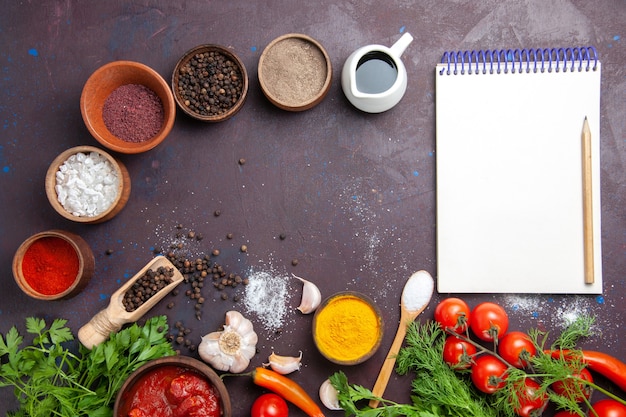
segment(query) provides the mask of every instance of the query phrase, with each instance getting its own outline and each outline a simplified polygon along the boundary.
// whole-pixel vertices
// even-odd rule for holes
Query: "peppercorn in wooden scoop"
[[[98,313],[78,331],[78,338],[83,345],[90,349],[108,339],[111,333],[118,331],[125,324],[137,321],[141,317],[182,281],[184,277],[177,268],[164,256],[157,256],[152,260],[116,291],[112,295],[108,307]],[[132,290],[134,284],[149,277],[151,280],[154,271],[158,271],[162,268],[168,272],[167,285],[157,286],[158,290],[147,297],[143,293],[137,296],[143,299],[135,304],[130,304],[126,297],[128,292]]]
[[[395,364],[396,358],[406,334],[408,325],[426,308],[430,301],[434,290],[434,281],[431,275],[425,270],[421,270],[414,273],[407,281],[404,287],[401,298],[401,313],[399,326],[396,335],[384,362],[371,393],[378,397],[382,397],[387,385]],[[370,400],[369,407],[376,408],[380,402],[375,400]]]

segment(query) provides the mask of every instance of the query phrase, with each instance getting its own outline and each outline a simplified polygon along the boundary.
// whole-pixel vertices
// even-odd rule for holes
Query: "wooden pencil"
[[[593,224],[593,210],[592,187],[592,158],[591,133],[587,117],[585,118],[582,131],[582,162],[583,184],[583,221],[584,249],[584,279],[586,284],[594,284],[594,259]]]

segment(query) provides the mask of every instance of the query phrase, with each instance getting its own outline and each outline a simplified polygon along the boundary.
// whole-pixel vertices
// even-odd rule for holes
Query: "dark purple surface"
[[[626,6],[623,0],[550,2],[538,1],[331,2],[250,1],[208,2],[192,1],[86,2],[67,1],[7,1],[0,16],[0,205],[0,261],[4,279],[0,293],[0,330],[3,334],[14,324],[22,330],[25,316],[65,317],[74,332],[107,304],[109,295],[153,257],[153,247],[166,247],[174,238],[178,223],[205,236],[196,246],[205,253],[220,247],[219,261],[227,270],[246,275],[252,266],[286,275],[292,272],[318,283],[324,297],[341,290],[358,290],[373,298],[383,311],[386,334],[380,351],[364,364],[346,369],[330,364],[315,350],[310,331],[311,317],[292,312],[299,302],[299,286],[293,282],[289,314],[281,332],[267,332],[258,318],[250,316],[260,333],[259,352],[251,364],[258,367],[272,351],[285,355],[304,354],[302,371],[292,376],[316,399],[319,383],[339,368],[347,372],[352,382],[372,387],[395,332],[403,283],[414,270],[425,269],[436,277],[434,66],[445,50],[556,47],[595,45],[603,64],[601,117],[603,289],[602,296],[474,295],[465,297],[471,305],[487,299],[502,303],[510,312],[513,328],[558,330],[566,318],[588,311],[597,315],[597,333],[584,346],[608,352],[626,362],[625,307],[626,238],[625,95],[624,27]],[[149,65],[169,81],[173,67],[185,51],[204,42],[228,46],[244,60],[251,81],[247,103],[234,118],[219,124],[203,124],[178,113],[174,129],[162,145],[142,155],[119,155],[133,177],[130,202],[114,220],[98,225],[80,225],[64,220],[51,209],[44,191],[44,176],[51,161],[69,146],[98,145],[83,125],[78,104],[82,86],[94,69],[113,60],[133,60]],[[47,303],[25,297],[13,281],[10,262],[19,244],[33,233],[55,228],[77,232],[92,246],[96,259],[96,274],[85,291],[71,300]],[[272,39],[289,32],[302,32],[318,40],[328,51],[333,65],[333,82],[329,93],[319,106],[301,113],[288,113],[274,107],[264,98],[258,83],[256,65],[263,49]],[[354,49],[372,43],[391,45],[406,31],[416,38],[402,56],[408,73],[408,91],[399,105],[386,113],[375,115],[358,112],[346,100],[340,88],[341,65]],[[193,329],[194,340],[222,325],[227,309],[244,311],[241,302],[222,301],[218,292],[208,294],[202,322],[194,318],[193,305],[181,294],[171,310],[162,301],[150,314],[168,314],[171,326],[178,319]],[[247,415],[252,400],[263,391],[244,379],[228,380],[235,416]],[[385,396],[396,401],[409,401],[410,377],[392,376]],[[12,390],[0,388],[0,414],[15,408]],[[448,294],[437,294],[420,319],[431,318],[435,303]],[[248,253],[239,253],[240,244],[248,245]],[[291,416],[303,415],[291,407]]]

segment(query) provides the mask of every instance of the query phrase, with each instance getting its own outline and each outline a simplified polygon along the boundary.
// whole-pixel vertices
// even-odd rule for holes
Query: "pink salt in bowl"
[[[90,76],[83,88],[80,101],[81,113],[86,126],[91,134],[100,144],[113,151],[128,154],[141,153],[152,149],[164,141],[169,134],[174,124],[176,112],[176,106],[172,92],[169,86],[161,76],[151,68],[143,64],[130,61],[114,61],[99,68]],[[151,112],[146,110],[147,107],[157,109]],[[124,94],[123,90],[131,89]],[[114,101],[115,96],[119,99]]]

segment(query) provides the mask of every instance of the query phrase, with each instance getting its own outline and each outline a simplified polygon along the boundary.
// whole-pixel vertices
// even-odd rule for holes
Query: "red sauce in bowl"
[[[172,365],[166,365],[153,370],[142,376],[132,387],[125,396],[125,400],[120,415],[132,417],[218,417],[222,414],[220,398],[218,391],[207,379],[200,374],[192,370]]]

